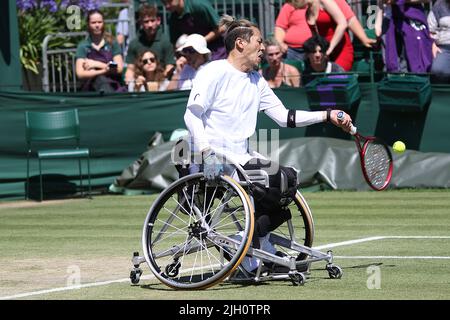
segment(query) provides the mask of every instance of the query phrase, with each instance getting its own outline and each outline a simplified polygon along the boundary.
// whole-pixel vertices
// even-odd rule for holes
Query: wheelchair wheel
[[[301,241],[303,245],[308,247],[312,247],[314,236],[314,224],[312,214],[310,209],[306,201],[302,195],[298,190],[294,201],[298,211],[301,218],[299,222],[295,227],[297,234],[297,239]],[[307,255],[303,253],[300,253],[297,258],[297,260],[302,260],[306,259]]]
[[[296,196],[289,206],[290,211],[292,216],[291,220],[293,229],[290,231],[289,224],[285,223],[272,232],[272,233],[282,237],[288,240],[291,240],[308,247],[312,247],[314,236],[314,224],[311,211],[305,199],[298,190]],[[303,260],[307,258],[307,254],[303,253],[299,253],[296,260]],[[279,246],[280,251],[288,254],[289,250]]]
[[[252,240],[254,224],[254,216],[253,207],[247,194],[237,182],[228,176],[222,176],[218,182],[212,183],[207,182],[201,173],[186,176],[175,182],[162,192],[152,206],[145,220],[142,239],[144,255],[147,262],[154,275],[162,282],[170,287],[177,289],[203,289],[220,282],[236,269],[246,254]]]

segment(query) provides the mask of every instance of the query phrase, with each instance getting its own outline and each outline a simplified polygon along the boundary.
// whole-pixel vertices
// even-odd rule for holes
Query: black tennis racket
[[[391,181],[393,170],[393,161],[392,154],[386,144],[379,138],[372,136],[363,136],[357,132],[357,128],[352,125],[350,133],[355,139],[360,158],[360,163],[364,177],[369,186],[375,190],[380,191],[386,189]],[[338,118],[344,116],[339,113]]]

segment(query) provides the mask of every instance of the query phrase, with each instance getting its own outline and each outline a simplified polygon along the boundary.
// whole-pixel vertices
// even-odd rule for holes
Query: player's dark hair
[[[256,24],[245,19],[236,19],[228,15],[223,15],[219,23],[219,27],[225,26],[226,30],[224,36],[224,40],[225,46],[227,53],[228,53],[235,48],[235,42],[237,38],[241,38],[247,41],[250,41],[250,38],[254,35],[252,27],[259,28]]]

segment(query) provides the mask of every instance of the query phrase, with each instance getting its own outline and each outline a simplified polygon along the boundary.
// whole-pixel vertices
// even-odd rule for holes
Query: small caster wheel
[[[343,273],[342,269],[338,266],[334,265],[330,265],[325,269],[327,269],[329,276],[332,279],[339,279],[342,277]]]
[[[290,273],[289,275],[294,286],[303,286],[305,282],[306,278],[305,277],[302,273],[298,272],[292,272],[294,273]]]
[[[177,276],[179,272],[180,266],[181,268],[181,263],[178,261],[176,261],[166,266],[165,271],[165,272],[167,276],[173,278]]]
[[[130,279],[132,284],[138,284],[140,280],[140,278],[142,274],[142,270],[140,268],[136,268],[132,270],[131,269],[130,275]]]

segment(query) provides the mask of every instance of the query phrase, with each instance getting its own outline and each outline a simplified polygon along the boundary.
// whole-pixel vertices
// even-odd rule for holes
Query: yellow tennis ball
[[[406,149],[406,148],[405,144],[401,141],[396,141],[393,145],[393,150],[398,153],[403,153]]]

